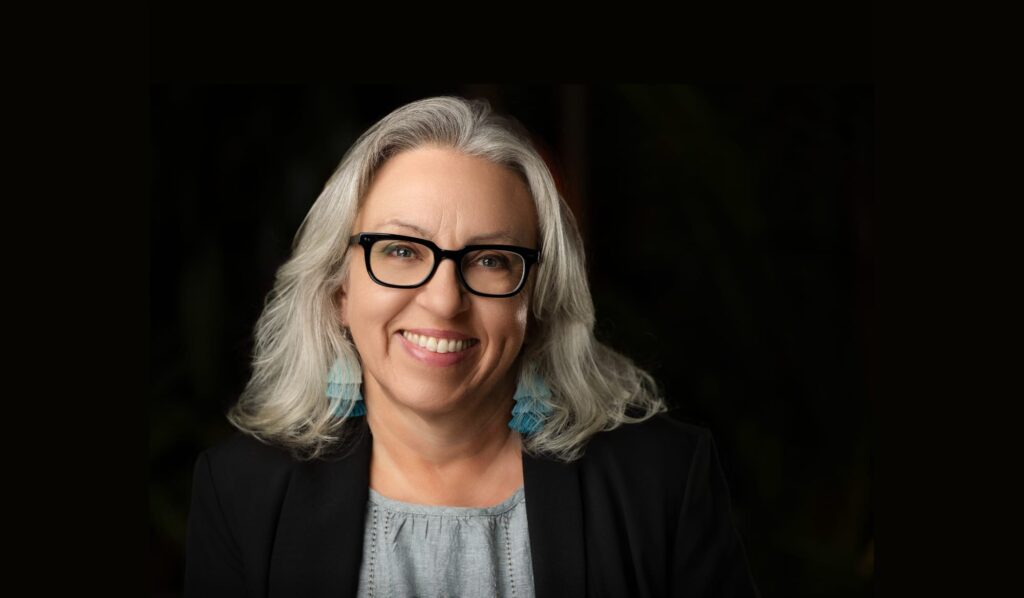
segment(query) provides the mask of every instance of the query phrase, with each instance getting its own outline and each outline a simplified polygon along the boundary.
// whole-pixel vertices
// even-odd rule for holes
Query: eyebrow
[[[521,245],[519,239],[506,229],[495,231],[495,232],[473,236],[466,240],[466,245],[470,245],[486,241],[504,241],[513,245]],[[392,218],[381,224],[381,226],[394,226],[411,230],[417,233],[424,238],[430,239],[431,233],[416,225],[396,219]]]

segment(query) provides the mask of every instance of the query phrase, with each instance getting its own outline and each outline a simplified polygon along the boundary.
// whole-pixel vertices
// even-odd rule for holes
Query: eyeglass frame
[[[511,245],[491,244],[468,245],[458,250],[443,250],[430,240],[405,235],[386,233],[373,233],[361,232],[349,238],[349,245],[361,245],[364,250],[365,267],[372,280],[383,287],[409,289],[421,287],[431,280],[444,259],[451,259],[455,262],[457,278],[464,289],[475,295],[494,298],[505,298],[517,295],[525,287],[532,265],[542,263],[540,249],[533,249]],[[420,283],[413,285],[399,285],[383,282],[374,274],[371,264],[371,248],[374,243],[383,240],[398,240],[419,243],[432,251],[434,260],[431,271]],[[505,294],[489,294],[473,290],[465,279],[462,269],[462,260],[469,252],[487,249],[501,250],[519,254],[524,260],[524,269],[522,277],[515,291]]]

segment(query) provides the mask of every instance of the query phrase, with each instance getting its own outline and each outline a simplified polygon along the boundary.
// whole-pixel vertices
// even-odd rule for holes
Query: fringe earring
[[[552,394],[550,389],[542,377],[538,376],[531,368],[524,367],[521,373],[517,388],[513,398],[516,403],[512,411],[513,418],[507,423],[510,428],[519,432],[524,436],[533,434],[542,429],[544,421],[552,411],[549,401]]]
[[[362,371],[356,372],[351,368],[345,368],[339,358],[333,365],[328,375],[326,390],[326,396],[330,399],[338,399],[334,412],[337,417],[344,417],[350,406],[352,407],[348,417],[364,416],[366,412],[365,405],[361,392],[361,385]]]

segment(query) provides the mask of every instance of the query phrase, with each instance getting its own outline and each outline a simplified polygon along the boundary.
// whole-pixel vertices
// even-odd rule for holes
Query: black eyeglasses
[[[455,262],[459,281],[472,294],[487,297],[509,297],[521,292],[532,265],[541,262],[539,250],[507,245],[469,245],[459,250],[445,250],[428,240],[404,235],[377,233],[360,233],[350,237],[350,243],[363,246],[367,272],[374,281],[383,286],[395,288],[415,288],[429,282],[442,260],[448,258]]]

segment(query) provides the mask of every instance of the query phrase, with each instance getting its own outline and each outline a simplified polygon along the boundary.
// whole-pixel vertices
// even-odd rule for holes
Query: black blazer
[[[732,515],[727,486],[709,430],[660,415],[639,424],[630,424],[593,436],[582,459],[570,464],[523,455],[524,485],[535,588],[537,597],[633,596],[758,596]],[[239,433],[200,454],[195,465],[186,547],[185,596],[339,597],[356,595],[362,555],[372,437],[363,417],[351,421],[355,429],[352,444],[331,459],[299,463],[282,450]]]

